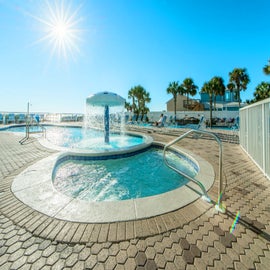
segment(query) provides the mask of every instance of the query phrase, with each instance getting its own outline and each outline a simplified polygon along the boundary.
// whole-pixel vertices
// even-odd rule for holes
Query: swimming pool
[[[182,183],[177,186],[172,186],[164,190],[157,193],[150,193],[139,196],[135,193],[132,198],[125,195],[130,192],[118,192],[120,198],[116,198],[115,194],[109,194],[101,199],[103,191],[107,189],[114,189],[113,185],[116,179],[108,179],[104,182],[108,184],[110,188],[106,185],[99,189],[98,194],[89,200],[88,195],[84,197],[83,186],[78,186],[76,182],[80,182],[85,176],[83,166],[89,167],[86,175],[89,175],[89,168],[91,173],[93,166],[93,161],[102,165],[104,170],[108,169],[103,163],[112,163],[113,167],[118,174],[122,169],[123,175],[123,181],[131,180],[136,173],[147,181],[142,186],[142,190],[145,190],[144,185],[154,186],[159,188],[161,182],[169,182],[171,176],[165,172],[163,178],[155,183],[148,183],[150,173],[149,168],[156,168],[158,165],[153,166],[153,160],[147,160],[147,154],[145,158],[142,162],[146,167],[146,172],[140,171],[139,161],[136,161],[136,156],[148,151],[152,146],[157,145],[162,148],[165,146],[161,143],[153,143],[153,139],[149,136],[137,134],[133,137],[142,137],[144,142],[133,147],[123,148],[119,150],[104,150],[100,151],[63,147],[57,148],[55,144],[52,148],[61,150],[60,151],[30,166],[15,178],[12,184],[12,191],[17,198],[30,207],[46,215],[57,218],[77,222],[109,222],[133,220],[155,216],[170,212],[180,208],[195,200],[201,196],[200,190],[197,192],[193,192],[198,188],[195,184],[182,179]],[[214,172],[211,165],[199,157],[194,156],[193,153],[188,154],[177,147],[172,147],[172,155],[178,162],[181,155],[192,165],[196,172],[195,178],[203,184],[208,191],[214,180]],[[64,192],[58,189],[53,183],[58,170],[62,165],[67,167],[71,171],[68,183],[75,187],[70,194]],[[131,156],[133,165],[138,170],[129,174],[125,174],[128,165],[123,164],[123,160]],[[80,137],[82,129],[78,128],[71,128],[75,138]],[[153,179],[159,175],[159,171],[155,171]],[[104,176],[111,175],[115,172],[106,172]],[[66,132],[62,132],[64,139],[68,137]],[[57,180],[62,185],[61,177]],[[74,163],[76,168],[74,173]],[[134,187],[138,187],[138,182]],[[76,167],[80,161],[79,167]],[[73,179],[75,175],[79,176]]]
[[[46,133],[46,140],[40,140],[42,144],[47,147],[54,148],[61,150],[65,150],[70,149],[75,151],[80,150],[91,152],[95,152],[112,151],[124,149],[129,149],[137,146],[151,141],[149,137],[150,136],[146,136],[133,133],[129,133],[111,132],[110,137],[110,143],[104,143],[104,133],[102,130],[94,129],[86,129],[81,127],[59,126],[49,125],[45,125]],[[8,131],[18,133],[26,133],[26,126],[15,126],[4,129],[3,131]],[[41,131],[41,128],[37,126],[30,127],[31,132]]]
[[[112,201],[133,199],[156,195],[164,193],[180,187],[188,182],[186,179],[167,167],[163,161],[163,153],[161,149],[157,147],[150,147],[149,149],[131,156],[105,157],[97,159],[96,157],[89,157],[68,156],[58,161],[53,174],[53,181],[54,188],[60,192],[70,197],[87,201]],[[173,152],[169,152],[167,156],[170,163],[180,170],[193,177],[197,174],[198,170],[196,164],[179,153]]]

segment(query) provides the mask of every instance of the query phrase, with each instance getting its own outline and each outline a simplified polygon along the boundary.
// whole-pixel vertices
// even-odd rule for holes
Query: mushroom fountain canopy
[[[89,104],[93,106],[101,106],[105,107],[106,105],[111,106],[120,106],[125,104],[125,99],[115,93],[109,92],[98,92],[100,93],[93,94],[88,97],[87,97],[86,101],[88,105]]]

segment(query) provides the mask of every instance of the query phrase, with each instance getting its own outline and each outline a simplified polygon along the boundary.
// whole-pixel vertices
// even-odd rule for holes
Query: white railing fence
[[[240,109],[240,144],[242,147],[255,162],[270,180],[270,98],[260,101],[244,108]]]
[[[181,119],[185,117],[193,117],[199,119],[200,119],[203,114],[206,119],[210,119],[210,112],[208,111],[177,111],[176,114],[176,119]],[[239,115],[239,111],[213,111],[212,113],[212,117],[222,118],[226,118],[227,119],[232,118],[236,119]],[[152,111],[148,113],[147,114],[150,122],[158,121],[160,117],[161,112],[162,113],[167,116],[168,121],[170,117],[174,117],[174,112],[168,111]],[[126,115],[127,115],[131,118],[133,114],[132,112],[127,112]]]

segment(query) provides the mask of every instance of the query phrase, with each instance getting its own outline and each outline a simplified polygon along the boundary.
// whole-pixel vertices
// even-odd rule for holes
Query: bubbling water
[[[103,132],[100,130],[91,128],[69,127],[55,127],[51,126],[46,128],[46,137],[47,141],[54,145],[66,148],[72,149],[72,151],[79,150],[85,150],[91,152],[102,152],[110,150],[114,151],[126,149],[140,145],[145,143],[145,137],[125,134],[115,133],[111,133],[110,138],[110,143],[104,143]]]
[[[87,129],[104,129],[104,108],[102,107],[86,104],[85,113],[84,124],[84,128]],[[114,107],[110,107],[109,121],[110,129],[111,130],[116,130],[120,131],[121,134],[125,134],[125,116],[124,107],[122,106],[116,106]]]
[[[70,197],[88,201],[115,201],[139,198],[156,195],[167,192],[180,187],[189,181],[166,166],[163,161],[163,151],[157,147],[152,147],[146,151],[127,157],[110,158],[101,160],[87,160],[69,159],[58,163],[53,174],[53,185],[58,191]],[[198,171],[195,164],[190,160],[180,154],[169,152],[167,156],[170,162],[178,169],[193,177]]]
[[[124,132],[124,107],[125,99],[118,95],[114,93],[108,92],[101,92],[90,96],[86,99],[85,122],[85,128],[97,128],[101,129],[104,128],[104,139],[105,143],[109,143],[110,131],[111,129],[115,129],[119,130],[122,135]]]

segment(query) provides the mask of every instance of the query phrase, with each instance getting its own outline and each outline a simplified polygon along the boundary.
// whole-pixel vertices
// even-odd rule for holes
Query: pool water
[[[167,167],[163,161],[163,153],[160,149],[152,148],[151,149],[131,157],[102,160],[90,160],[86,161],[70,160],[59,164],[56,168],[53,179],[53,184],[56,190],[70,197],[88,201],[113,201],[140,198],[164,193],[180,187],[189,181]],[[169,152],[166,156],[172,164],[190,176],[196,175],[198,170],[191,161],[176,153]]]
[[[90,129],[86,129],[75,127],[74,128],[70,127],[61,128],[57,127],[49,127],[46,132],[46,137],[48,141],[55,145],[63,147],[73,148],[87,150],[92,151],[90,150],[98,151],[111,150],[131,147],[140,144],[144,142],[144,138],[137,136],[131,136],[123,134],[115,133],[110,133],[110,143],[108,144],[104,142],[104,132],[100,130]]]
[[[108,144],[104,142],[104,132],[100,130],[90,129],[86,129],[79,127],[71,127],[49,126],[44,126],[46,129],[46,139],[54,145],[62,147],[74,149],[74,148],[97,152],[106,150],[125,149],[144,143],[144,138],[140,136],[134,136],[117,133],[110,133],[110,143]],[[25,132],[26,129],[24,125],[19,127],[14,127],[8,128],[8,131],[17,132]],[[31,127],[30,132],[41,131],[40,127],[33,126],[35,127]]]
[[[10,127],[2,129],[4,131],[9,131],[14,132],[25,133],[26,131],[26,127],[24,126],[14,126]],[[29,131],[31,132],[35,132],[42,131],[41,127],[37,126],[31,126],[30,128],[29,126]]]

